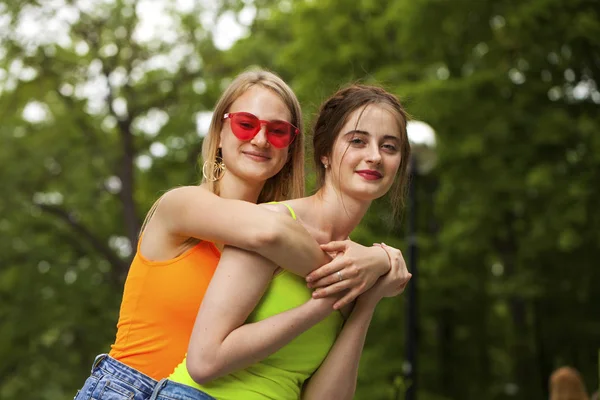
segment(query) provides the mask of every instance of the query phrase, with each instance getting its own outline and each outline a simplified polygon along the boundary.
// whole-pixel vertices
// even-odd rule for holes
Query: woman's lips
[[[243,151],[243,155],[244,154],[255,161],[264,162],[270,160],[269,156],[263,153],[256,152],[250,151]]]
[[[360,175],[362,177],[367,180],[377,180],[382,178],[382,174],[377,171],[373,170],[360,170],[355,172]]]

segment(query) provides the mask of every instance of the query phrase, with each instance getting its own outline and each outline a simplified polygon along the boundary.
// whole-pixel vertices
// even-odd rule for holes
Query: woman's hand
[[[391,269],[386,275],[382,276],[370,290],[360,297],[359,301],[368,301],[373,307],[384,297],[394,297],[402,293],[412,276],[408,271],[401,252],[397,249],[388,246],[382,243],[373,245],[378,246],[385,250],[389,257],[391,264]]]
[[[378,278],[388,273],[391,267],[391,258],[381,246],[366,247],[349,240],[336,241],[321,245],[322,250],[335,255],[333,260],[312,272],[307,277],[308,287],[318,289],[313,292],[313,298],[320,298],[347,291],[342,298],[334,304],[334,309],[339,309],[352,302],[361,294],[373,287]],[[391,250],[399,251],[390,247]]]

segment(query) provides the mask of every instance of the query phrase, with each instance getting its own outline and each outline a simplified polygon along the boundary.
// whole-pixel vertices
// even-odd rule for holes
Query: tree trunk
[[[119,195],[123,210],[123,218],[126,234],[131,244],[132,254],[136,252],[139,231],[140,227],[140,223],[137,216],[137,210],[134,198],[134,163],[135,151],[133,143],[133,136],[130,129],[130,121],[126,120],[119,123],[122,138],[123,152],[121,162],[120,177],[122,185]],[[129,266],[128,263],[126,269],[123,273],[126,274]]]

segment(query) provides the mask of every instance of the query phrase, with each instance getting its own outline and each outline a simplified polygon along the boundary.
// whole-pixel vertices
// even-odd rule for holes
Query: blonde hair
[[[583,381],[578,371],[571,367],[561,367],[552,373],[549,381],[550,396],[550,400],[589,400]]]
[[[263,70],[249,70],[237,76],[222,95],[216,105],[208,132],[204,140],[202,148],[202,155],[199,161],[202,165],[205,161],[214,162],[218,157],[220,136],[224,122],[223,115],[228,112],[233,102],[253,86],[259,86],[267,89],[278,95],[290,111],[291,117],[290,123],[297,127],[300,131],[289,149],[289,159],[279,173],[267,180],[258,198],[258,202],[280,201],[304,196],[304,153],[303,124],[301,110],[298,100],[289,86],[279,77],[271,72]],[[212,182],[203,178],[202,183],[206,184],[213,193],[219,195],[219,181]]]
[[[282,170],[266,181],[258,199],[258,203],[287,200],[304,196],[304,182],[305,178],[304,163],[304,146],[303,123],[301,108],[296,96],[289,86],[277,75],[269,71],[260,70],[249,70],[238,75],[222,94],[215,107],[208,132],[203,142],[201,156],[198,161],[201,167],[205,161],[215,162],[219,152],[220,136],[224,121],[223,115],[228,112],[233,102],[253,86],[257,85],[270,90],[280,97],[289,110],[291,117],[290,123],[297,127],[300,131],[290,146],[288,159]],[[152,206],[146,216],[139,233],[141,235],[155,211],[160,201],[160,197]],[[219,181],[209,181],[204,177],[201,182],[206,184],[211,192],[219,195]]]

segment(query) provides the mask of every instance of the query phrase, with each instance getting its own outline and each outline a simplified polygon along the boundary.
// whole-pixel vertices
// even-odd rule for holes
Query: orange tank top
[[[140,254],[139,248],[133,260],[126,280],[117,329],[116,340],[109,355],[123,363],[157,380],[167,377],[185,356],[193,327],[200,305],[219,261],[220,252],[212,242],[203,241],[174,259],[156,262],[148,260]]]

